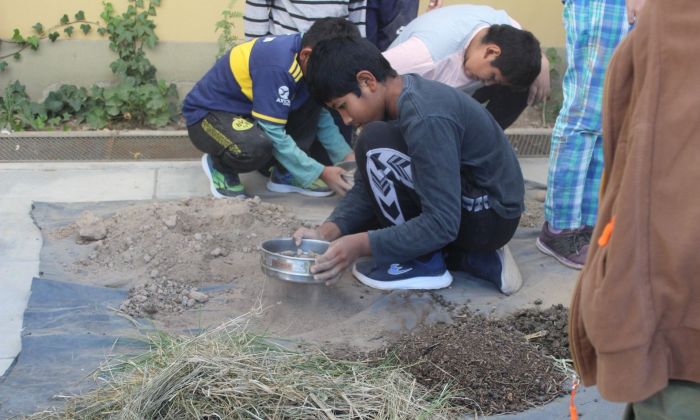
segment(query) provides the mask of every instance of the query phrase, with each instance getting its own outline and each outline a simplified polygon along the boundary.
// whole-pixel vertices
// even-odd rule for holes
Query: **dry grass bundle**
[[[418,418],[443,418],[455,414],[449,406],[451,396],[446,388],[433,392],[416,383],[415,379],[400,368],[387,364],[372,367],[368,363],[332,360],[319,349],[291,350],[276,344],[266,338],[248,333],[244,319],[235,320],[194,338],[185,338],[159,334],[149,337],[151,350],[140,356],[106,364],[95,374],[102,384],[95,390],[85,395],[69,399],[62,410],[35,414],[32,418],[111,419],[196,418],[200,419],[271,418],[369,418],[373,419]]]

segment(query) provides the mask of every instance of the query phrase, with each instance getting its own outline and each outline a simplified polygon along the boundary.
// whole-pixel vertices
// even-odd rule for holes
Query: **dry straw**
[[[362,362],[332,360],[319,349],[306,348],[302,351],[294,351],[247,331],[247,317],[241,317],[196,337],[176,337],[162,333],[149,335],[150,351],[137,357],[108,362],[94,374],[99,382],[97,389],[81,396],[69,398],[62,409],[38,413],[31,417],[39,419],[152,419],[156,418],[175,419],[281,419],[285,418],[402,419],[455,417],[456,413],[449,403],[451,396],[449,389],[429,390],[416,383],[415,379],[399,367],[386,362],[378,366]]]

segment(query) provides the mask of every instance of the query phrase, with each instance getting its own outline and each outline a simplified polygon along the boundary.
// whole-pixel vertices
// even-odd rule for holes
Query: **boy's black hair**
[[[321,41],[338,37],[360,37],[361,35],[359,31],[355,25],[349,21],[343,18],[336,18],[323,18],[314,22],[307,32],[303,34],[301,42],[301,48],[313,47]]]
[[[391,77],[396,77],[397,73],[373,43],[363,38],[355,37],[343,37],[320,42],[314,47],[308,62],[306,78],[312,95],[318,102],[325,103],[335,98],[341,97],[349,93],[354,93],[359,97],[361,93],[356,77],[357,73],[363,70],[369,71],[380,83]]]
[[[530,86],[540,72],[541,66],[541,52],[539,42],[531,32],[515,28],[508,25],[491,25],[481,41],[482,44],[494,43],[501,48],[501,54],[491,63],[494,67],[498,68],[503,76],[514,88],[525,88]]]

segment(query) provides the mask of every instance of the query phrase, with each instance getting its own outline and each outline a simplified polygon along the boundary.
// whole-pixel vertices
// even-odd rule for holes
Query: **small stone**
[[[257,195],[253,197],[251,201],[256,204],[260,204],[262,201],[262,199],[258,196]]]
[[[152,303],[147,303],[142,306],[142,310],[146,313],[150,315],[154,314],[158,312],[158,309],[156,305]]]
[[[538,298],[534,302],[535,305],[539,305],[538,306],[543,304],[543,300]]]
[[[103,221],[93,213],[89,211],[85,211],[80,216],[76,222],[80,239],[87,241],[95,241],[103,239],[107,236],[107,232],[106,227]]]
[[[188,299],[185,304],[185,306],[189,308],[195,305],[195,300],[193,299]]]
[[[195,290],[191,290],[188,294],[190,298],[195,300],[196,302],[203,303],[207,302],[209,299],[208,295],[204,293]]]
[[[194,235],[194,239],[198,241],[200,241],[204,238],[203,237],[201,233],[195,233]]]
[[[147,296],[140,294],[138,295],[137,295],[132,299],[134,300],[141,303],[145,302],[148,300]]]
[[[211,256],[218,257],[222,255],[222,251],[221,248],[217,247],[210,252]]]
[[[156,269],[152,269],[154,270],[151,270],[150,274],[149,274],[151,278],[155,278],[159,275],[159,271]]]
[[[150,262],[152,259],[152,257],[148,254],[144,254],[143,258],[146,263]]]
[[[164,224],[169,228],[173,228],[176,227],[177,223],[177,215],[172,215],[163,219]]]

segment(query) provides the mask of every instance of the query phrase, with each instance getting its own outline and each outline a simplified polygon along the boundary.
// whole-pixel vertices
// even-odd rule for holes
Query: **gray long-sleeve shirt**
[[[421,214],[403,224],[369,231],[369,240],[373,256],[380,262],[406,261],[442,248],[456,239],[461,221],[462,205],[461,171],[468,171],[474,185],[487,193],[490,207],[502,218],[517,218],[524,209],[524,182],[518,161],[502,130],[488,112],[472,98],[453,88],[413,75],[404,75],[404,86],[398,100],[399,117],[398,124],[407,146],[415,190],[420,200]],[[363,230],[374,217],[373,198],[368,195],[363,176],[359,169],[355,176],[355,186],[334,210],[328,220],[337,224],[343,235]]]

